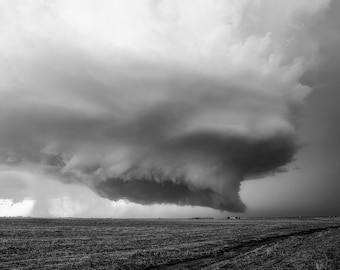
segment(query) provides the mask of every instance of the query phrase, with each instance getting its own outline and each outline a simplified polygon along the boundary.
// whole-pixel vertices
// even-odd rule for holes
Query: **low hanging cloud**
[[[83,183],[101,196],[114,200],[126,199],[141,204],[169,203],[183,205],[196,205],[231,211],[244,211],[245,207],[238,194],[242,180],[261,177],[280,171],[293,159],[298,147],[295,131],[297,112],[311,89],[298,81],[306,70],[318,62],[318,44],[308,36],[308,30],[323,13],[329,4],[327,0],[286,1],[278,5],[269,0],[255,1],[163,0],[155,1],[91,1],[5,1],[0,11],[1,22],[0,31],[0,76],[0,160],[3,165],[52,175],[64,183]]]
[[[195,133],[174,139],[163,144],[155,154],[151,154],[136,162],[123,173],[99,183],[96,188],[102,196],[112,199],[124,197],[129,200],[144,204],[161,203],[176,203],[182,205],[195,205],[212,207],[216,209],[234,211],[243,211],[245,207],[241,201],[238,194],[240,182],[247,178],[262,176],[290,162],[296,149],[296,145],[292,136],[281,134],[276,134],[270,137],[260,138],[252,138],[248,136],[211,133],[203,133],[195,132]]]

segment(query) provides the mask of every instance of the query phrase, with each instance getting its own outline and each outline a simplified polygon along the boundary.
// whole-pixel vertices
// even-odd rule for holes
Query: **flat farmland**
[[[243,219],[239,220],[169,219],[46,219],[24,218],[0,218],[0,269],[340,269],[340,218],[279,219]]]

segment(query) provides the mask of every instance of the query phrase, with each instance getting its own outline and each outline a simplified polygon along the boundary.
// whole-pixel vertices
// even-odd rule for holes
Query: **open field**
[[[0,223],[0,269],[157,269],[315,269],[340,269],[340,218],[289,219],[207,220],[177,220],[155,219],[146,220],[100,219],[37,219],[1,218]]]

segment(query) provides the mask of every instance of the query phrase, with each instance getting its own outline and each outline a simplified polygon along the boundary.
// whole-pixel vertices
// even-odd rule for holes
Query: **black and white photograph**
[[[37,270],[101,269],[126,270],[228,269],[263,270],[295,269],[340,270],[340,0],[0,0],[0,269]]]

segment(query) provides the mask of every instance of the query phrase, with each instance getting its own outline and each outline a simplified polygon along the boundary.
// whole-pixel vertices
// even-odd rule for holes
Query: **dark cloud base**
[[[270,137],[256,138],[250,138],[243,136],[220,134],[205,132],[188,135],[172,140],[161,146],[158,154],[160,158],[166,156],[168,164],[158,163],[148,170],[147,176],[140,174],[143,170],[138,167],[142,164],[137,164],[119,178],[111,178],[95,185],[95,191],[103,197],[113,200],[126,199],[132,202],[143,204],[159,204],[163,203],[183,205],[204,206],[232,212],[245,212],[245,206],[240,199],[239,194],[241,180],[264,177],[268,174],[282,171],[282,167],[293,160],[297,145],[293,136],[286,134],[276,134]],[[189,176],[174,174],[179,165],[175,160],[179,161],[184,165],[189,167],[198,160],[203,160],[204,167],[209,160],[214,160],[214,163],[207,167],[207,179],[194,180],[185,178]],[[164,174],[162,166],[166,167],[173,166],[174,175]],[[187,160],[182,158],[187,156]]]
[[[95,188],[100,196],[113,200],[126,199],[132,202],[146,205],[166,203],[165,204],[189,205],[210,207],[221,210],[226,210],[233,212],[241,212],[245,210],[245,205],[240,200],[238,196],[232,200],[232,199],[217,193],[209,189],[203,189],[199,190],[195,187],[191,187],[187,185],[170,181],[158,182],[145,179],[127,181],[117,178],[112,178],[98,184]]]

